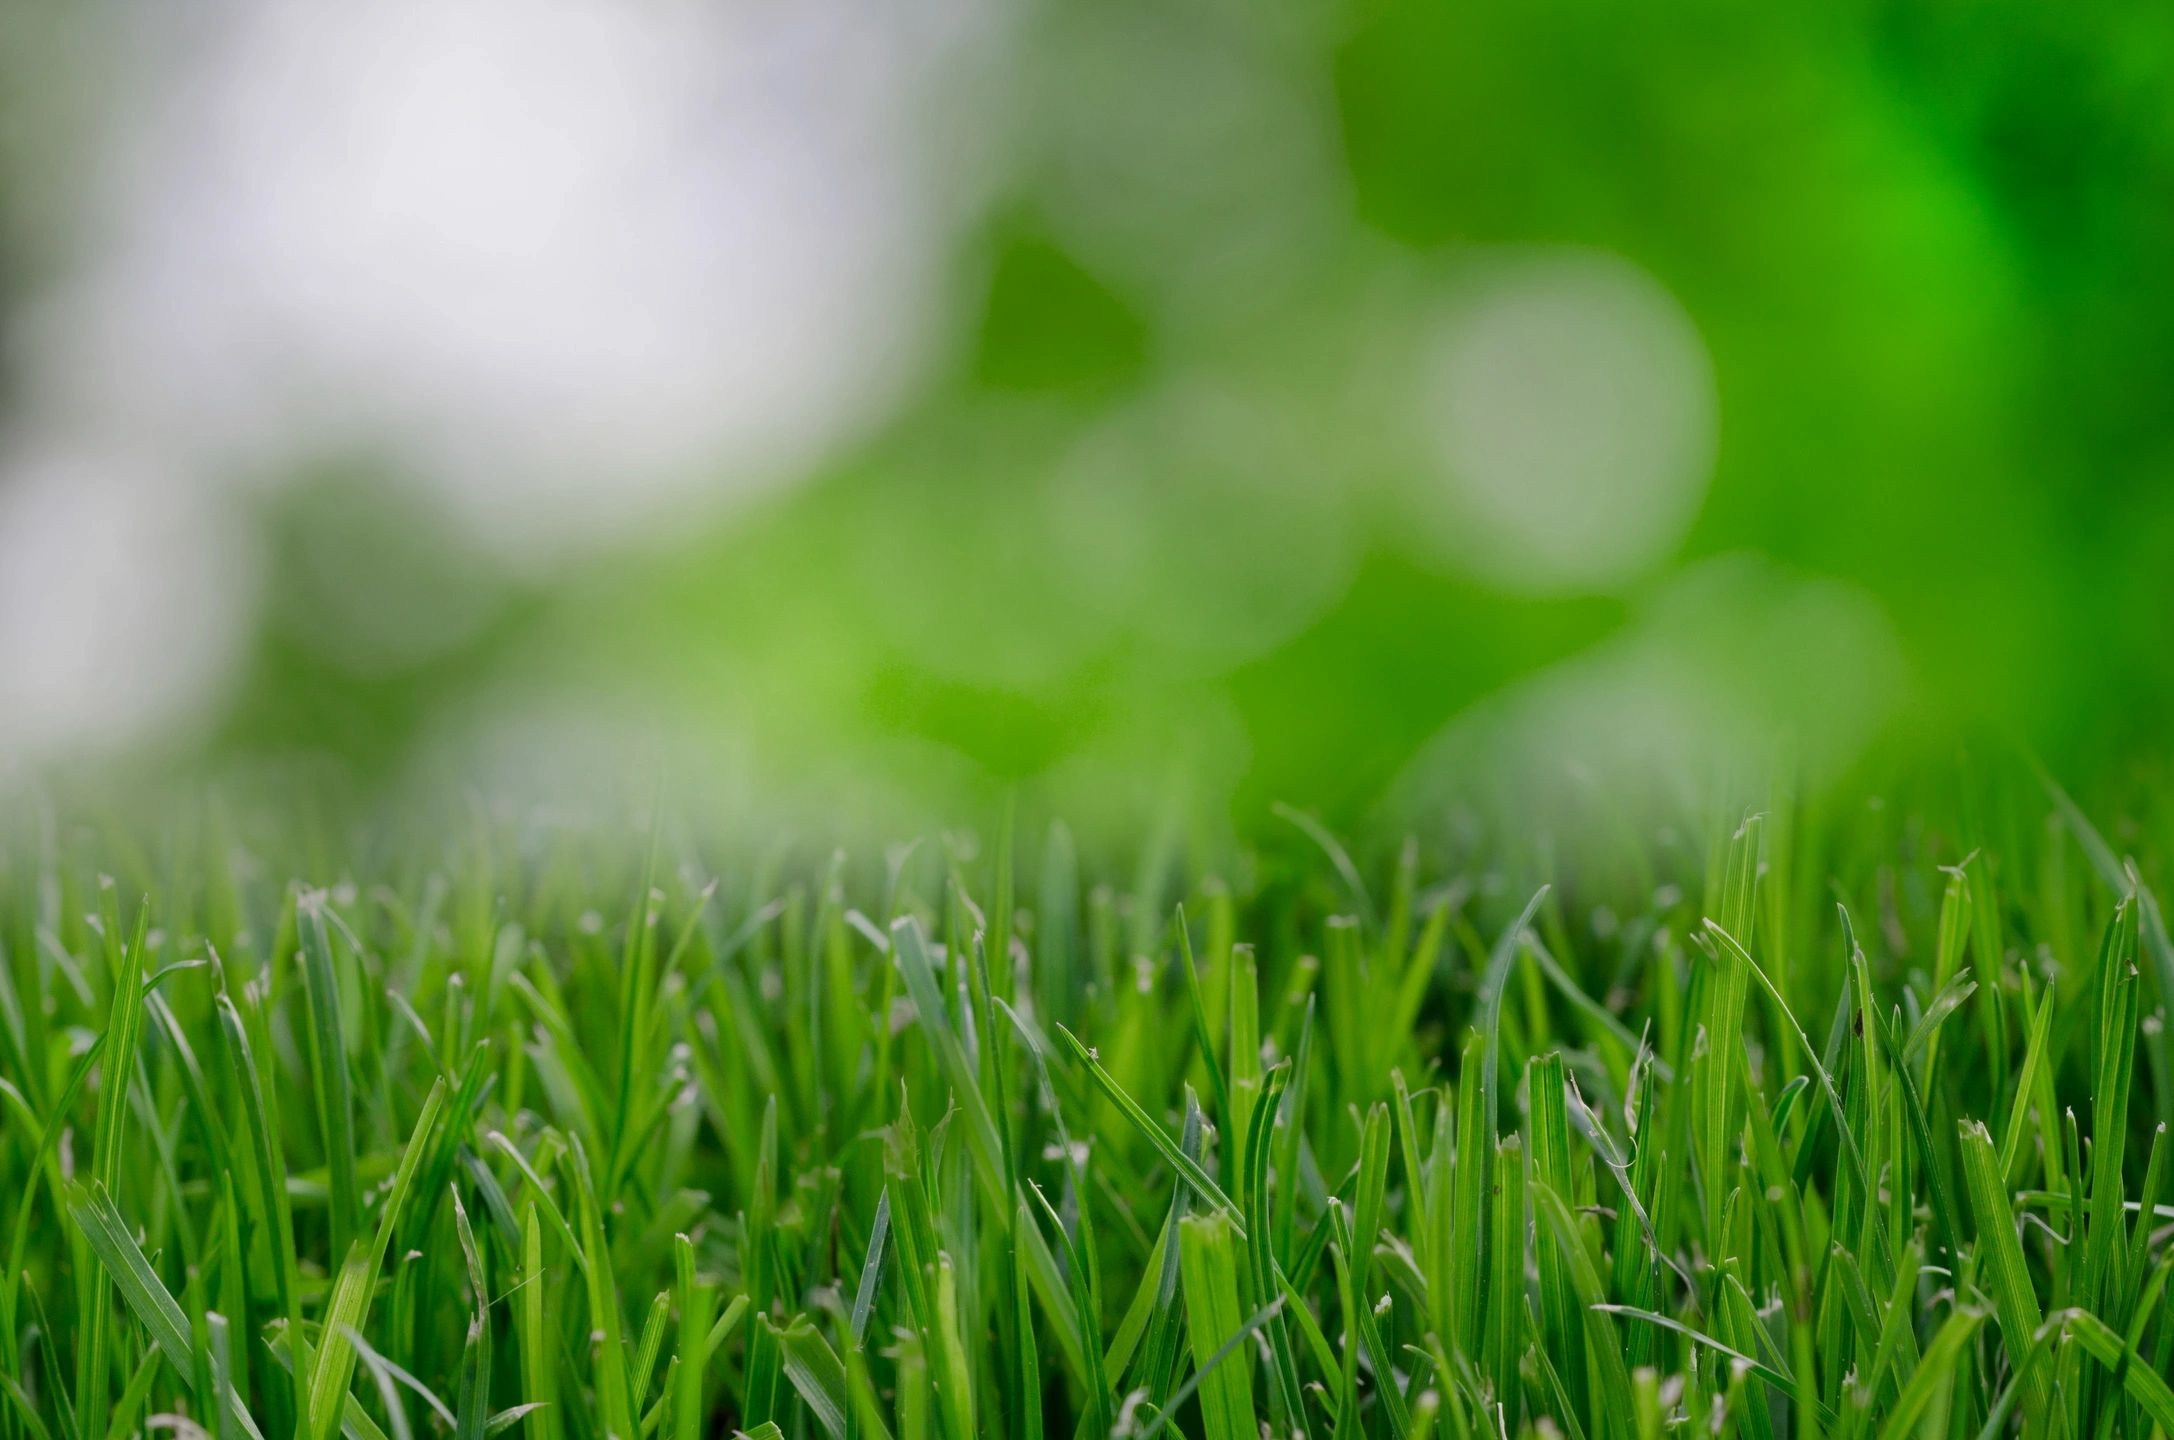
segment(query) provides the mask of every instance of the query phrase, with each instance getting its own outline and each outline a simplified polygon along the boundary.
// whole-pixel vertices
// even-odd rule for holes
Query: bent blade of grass
[[[1713,920],[1704,921],[1707,930],[1717,941],[1745,963],[1751,976],[1759,981],[1776,1005],[1810,1064],[1825,1097],[1839,1137],[1842,1152],[1850,1165],[1853,1177],[1860,1186],[1870,1189],[1870,1174],[1839,1093],[1827,1066],[1813,1048],[1806,1033],[1778,987],[1736,939]]]
[[[1170,1166],[1204,1198],[1226,1211],[1241,1238],[1245,1235],[1242,1212],[1207,1172],[1172,1141],[1166,1131],[1103,1068],[1093,1052],[1060,1022],[1055,1029],[1077,1061],[1124,1116]]]
[[[412,1432],[399,1391],[399,1382],[396,1369],[378,1353],[360,1333],[351,1331],[347,1338],[355,1348],[359,1362],[371,1375],[378,1390],[381,1404],[386,1413],[390,1440],[412,1440]]]
[[[1144,1384],[1151,1402],[1161,1404],[1176,1372],[1182,1314],[1178,1301],[1180,1280],[1177,1224],[1188,1214],[1193,1192],[1187,1185],[1174,1186],[1163,1224],[1141,1268],[1141,1278],[1103,1361],[1107,1375],[1130,1376],[1135,1384]],[[1196,1100],[1187,1106],[1180,1144],[1184,1153],[1197,1158],[1204,1141],[1205,1122]]]
[[[1621,1046],[1627,1055],[1636,1056],[1641,1048],[1641,1037],[1624,1024],[1613,1012],[1585,992],[1543,941],[1536,934],[1528,942],[1529,952],[1547,980],[1565,1000]],[[1675,1078],[1671,1067],[1648,1052],[1648,1059],[1662,1079],[1672,1082]]]
[[[918,921],[905,916],[892,924],[892,949],[923,1032],[965,1118],[968,1145],[993,1207],[1008,1217],[1011,1213],[1010,1186],[1005,1175],[1005,1148],[982,1090],[975,1065],[968,1059],[949,1018]]]
[[[102,1184],[94,1181],[91,1189],[78,1195],[71,1212],[105,1273],[160,1352],[184,1379],[193,1385],[199,1369],[189,1323],[182,1308],[152,1268]],[[229,1386],[220,1397],[232,1423],[251,1440],[264,1440],[242,1398]]]
[[[1941,1024],[1976,992],[1979,982],[1969,974],[1957,974],[1950,977],[1910,1030],[1901,1050],[1900,1060],[1914,1066],[1923,1064],[1929,1076],[1936,1068],[1935,1044]]]
[[[376,1284],[421,1158],[433,1135],[446,1090],[442,1077],[434,1083],[403,1153],[380,1214],[375,1238],[366,1248],[359,1237],[342,1266],[325,1311],[323,1336],[307,1388],[305,1410],[306,1440],[329,1440],[340,1431],[356,1356],[348,1332],[363,1330],[368,1317]]]
[[[1474,1024],[1484,1043],[1479,1080],[1482,1116],[1490,1146],[1499,1129],[1498,1078],[1500,1063],[1501,1005],[1510,969],[1521,947],[1523,936],[1552,887],[1543,884],[1535,892],[1514,921],[1502,932],[1490,953],[1477,998]],[[1461,1078],[1469,1084],[1468,1074]]]
[[[1377,916],[1368,890],[1348,851],[1325,826],[1311,815],[1280,801],[1271,806],[1273,813],[1298,829],[1323,853],[1350,892],[1370,933],[1378,933]]]
[[[1616,1304],[1604,1304],[1594,1308],[1605,1314],[1618,1315],[1671,1331],[1730,1360],[1800,1406],[1808,1408],[1823,1426],[1832,1427],[1836,1422],[1835,1413],[1818,1397],[1803,1390],[1796,1380],[1762,1361],[1715,1338],[1680,1320],[1654,1312]]]
[[[2072,1310],[2066,1317],[2067,1332],[2099,1363],[2118,1374],[2129,1396],[2137,1402],[2161,1432],[2174,1436],[2174,1389],[2147,1365],[2140,1363],[2134,1341],[2127,1342],[2102,1320],[2086,1311]]]
[[[553,1231],[564,1244],[577,1267],[586,1270],[587,1259],[580,1242],[531,1160],[521,1152],[511,1139],[499,1131],[493,1130],[485,1138],[484,1142],[504,1154],[530,1186],[530,1204],[539,1208],[542,1218],[549,1221]]]

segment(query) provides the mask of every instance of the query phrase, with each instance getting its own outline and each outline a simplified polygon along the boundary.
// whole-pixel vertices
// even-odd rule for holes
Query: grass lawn
[[[1357,1436],[2135,1437],[2174,1435],[2174,1183],[2163,1121],[2174,1116],[2174,949],[2154,893],[2174,808],[2088,817],[2055,789],[2024,781],[1976,786],[1970,799],[1770,805],[1661,828],[1623,823],[1574,865],[1544,833],[1338,842],[1306,821],[1212,858],[1147,845],[1114,861],[1077,854],[1062,828],[1002,823],[893,849],[713,845],[671,826],[628,846],[595,832],[479,821],[416,842],[234,828],[209,812],[152,838],[31,817],[0,841],[0,1440],[120,1440],[136,1433],[349,1440],[694,1440],[698,1437]]]

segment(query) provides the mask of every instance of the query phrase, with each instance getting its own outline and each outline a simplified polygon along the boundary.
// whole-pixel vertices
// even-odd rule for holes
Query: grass
[[[2117,814],[2120,850],[2057,789],[1983,782],[1958,802],[1928,784],[1879,806],[1796,803],[1673,827],[1595,826],[1618,840],[1564,862],[1545,828],[1352,852],[1303,815],[1239,853],[1098,866],[1058,827],[836,856],[484,822],[416,843],[269,827],[246,846],[215,816],[142,836],[30,818],[0,847],[0,1440],[114,1440],[159,1428],[223,1440],[690,1440],[730,1433],[823,1440],[1292,1435],[1824,1438],[2174,1436],[2172,1061],[2165,1021],[2174,957],[2156,895],[2174,806]]]

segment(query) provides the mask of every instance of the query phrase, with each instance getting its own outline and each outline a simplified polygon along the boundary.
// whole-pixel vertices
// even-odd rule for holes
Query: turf
[[[2172,812],[2132,809],[2104,834],[2056,789],[1989,786],[1973,801],[1770,807],[1662,827],[1618,819],[1581,847],[1532,831],[1345,848],[1318,824],[1275,825],[1246,848],[1081,856],[1060,825],[831,855],[808,845],[722,846],[658,826],[645,846],[602,831],[481,821],[420,841],[266,826],[242,836],[212,812],[153,837],[51,821],[15,825],[0,844],[0,1430],[8,1440],[113,1440],[160,1427],[227,1440],[804,1437],[1411,1436],[2142,1436],[2174,1434],[2169,1040],[2174,954],[2153,889]]]

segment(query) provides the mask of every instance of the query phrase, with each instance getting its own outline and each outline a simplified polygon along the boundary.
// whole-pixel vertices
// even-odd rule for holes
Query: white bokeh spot
[[[222,691],[239,663],[257,588],[257,555],[214,497],[171,482],[152,466],[129,457],[68,455],[21,458],[0,475],[0,757],[76,757],[167,738]]]
[[[39,758],[155,740],[212,714],[256,625],[254,584],[234,560],[259,543],[242,487],[278,485],[327,465],[392,478],[431,500],[492,573],[542,573],[669,527],[687,527],[799,479],[894,411],[938,338],[951,244],[987,179],[971,147],[948,143],[981,101],[972,69],[997,34],[983,0],[873,9],[842,0],[742,7],[681,0],[391,0],[327,9],[259,0],[216,0],[182,10],[135,3],[76,11],[51,60],[82,65],[81,166],[68,194],[69,263],[9,311],[11,458],[0,479],[0,751]],[[361,595],[377,618],[411,625],[376,648],[392,656],[429,653],[462,619]]]
[[[1695,517],[1710,477],[1716,438],[1715,377],[1703,341],[1679,303],[1647,273],[1622,258],[1596,252],[1529,253],[1483,265],[1462,289],[1425,344],[1418,369],[1421,422],[1439,469],[1440,487],[1426,502],[1434,530],[1455,562],[1501,589],[1538,594],[1608,590],[1640,577],[1669,556]]]
[[[1392,808],[1405,814],[1440,813],[1480,782],[1506,797],[1559,793],[1571,775],[1583,776],[1631,812],[1668,795],[1696,793],[1714,783],[1785,774],[1823,785],[1864,754],[1884,728],[1910,707],[1912,674],[1901,636],[1874,595],[1846,581],[1802,573],[1752,553],[1705,559],[1662,581],[1638,602],[1624,628],[1581,653],[1520,679],[1454,718],[1425,746],[1393,788]]]
[[[931,153],[930,98],[980,25],[971,0],[880,12],[833,0],[783,6],[713,6],[697,0],[390,0],[333,9],[233,0],[193,14],[177,34],[149,15],[130,23],[139,58],[106,125],[105,163],[87,180],[88,258],[34,317],[32,402],[42,429],[130,435],[196,473],[275,475],[325,455],[379,457],[442,502],[475,541],[509,559],[547,562],[786,483],[889,411],[933,338],[957,178]]]

